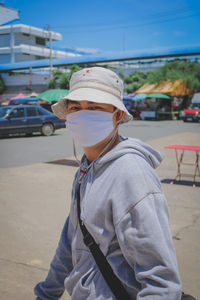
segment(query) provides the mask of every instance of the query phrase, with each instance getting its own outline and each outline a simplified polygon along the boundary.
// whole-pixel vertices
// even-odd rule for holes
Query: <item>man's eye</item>
[[[73,107],[69,107],[69,111],[79,110],[81,108],[78,106],[71,106]]]
[[[97,106],[93,106],[88,108],[90,110],[102,110],[102,107]]]

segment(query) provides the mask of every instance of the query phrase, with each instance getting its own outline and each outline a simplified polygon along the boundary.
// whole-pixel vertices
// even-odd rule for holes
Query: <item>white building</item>
[[[23,61],[28,61],[41,59],[54,58],[59,58],[72,56],[76,56],[78,55],[73,53],[57,50],[53,50],[51,46],[53,41],[58,41],[62,39],[62,37],[60,33],[50,31],[38,28],[31,26],[20,24],[16,24],[14,25],[0,26],[0,64],[7,63],[13,63]],[[48,41],[51,47],[47,47],[47,43]]]

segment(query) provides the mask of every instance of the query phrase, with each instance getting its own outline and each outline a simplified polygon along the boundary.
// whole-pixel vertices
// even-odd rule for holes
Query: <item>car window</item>
[[[192,103],[189,108],[194,109],[200,109],[200,103]]]
[[[19,107],[14,109],[13,109],[10,114],[11,117],[16,118],[24,117],[24,108]]]
[[[37,111],[38,115],[44,115],[43,111],[37,108]]]
[[[31,117],[32,116],[37,116],[38,115],[37,111],[35,107],[27,107],[27,116]]]
[[[8,115],[11,110],[11,108],[3,107],[4,108],[0,108],[0,118],[4,118],[7,114]]]

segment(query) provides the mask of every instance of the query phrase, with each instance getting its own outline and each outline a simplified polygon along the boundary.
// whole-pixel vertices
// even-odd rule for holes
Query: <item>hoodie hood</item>
[[[137,139],[131,138],[127,138],[121,137],[122,141],[118,144],[111,150],[102,157],[97,159],[96,162],[96,168],[102,167],[103,165],[124,155],[128,153],[132,153],[141,157],[145,159],[152,168],[157,168],[160,164],[164,157],[164,154],[156,150],[149,145]]]

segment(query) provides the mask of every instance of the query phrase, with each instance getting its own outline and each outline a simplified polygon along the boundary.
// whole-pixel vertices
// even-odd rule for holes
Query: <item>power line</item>
[[[108,22],[101,22],[78,24],[77,26],[77,23],[73,25],[72,24],[68,25],[57,26],[53,26],[53,28],[67,28],[65,27],[75,28],[95,26],[110,25],[122,23],[129,21],[130,21],[130,17],[129,19],[125,18],[127,19],[119,19],[112,21],[112,20]],[[146,19],[146,18],[153,17],[153,18],[158,17],[166,16],[166,14],[174,14],[188,12],[188,10],[184,9],[175,9],[171,10],[165,10],[161,12],[150,14],[144,15],[142,16],[141,14],[140,18],[142,17]],[[131,18],[131,22],[133,19],[133,18]],[[135,16],[133,17],[136,18]]]
[[[70,34],[83,33],[96,32],[113,30],[130,28],[132,27],[137,28],[149,25],[157,24],[158,25],[163,23],[167,23],[173,21],[189,18],[199,15],[199,12],[195,12],[195,13],[189,15],[181,16],[172,16],[165,19],[148,21],[140,22],[136,22],[131,24],[119,25],[120,26],[113,25],[109,27],[107,26],[103,26],[100,28],[93,28],[89,30],[85,30],[69,31],[62,32],[62,34]]]
[[[71,29],[77,29],[81,28],[82,29],[85,27],[90,27],[94,28],[94,30],[100,29],[101,31],[101,27],[105,27],[106,28],[115,26],[115,29],[117,25],[117,28],[123,26],[123,27],[130,26],[135,26],[135,23],[137,26],[138,21],[132,23],[133,20],[131,18],[131,23],[133,24],[127,24],[127,21],[130,22],[130,19],[125,18],[127,19],[123,20],[125,19],[120,19],[108,22],[92,23],[85,24],[71,25],[53,26],[53,28],[70,28],[71,33],[72,32]],[[148,15],[144,15],[140,17],[147,21],[149,25],[149,22],[156,22],[160,19],[166,18],[166,14],[168,18],[168,15],[173,16],[176,18],[185,18],[188,16],[178,16],[181,14],[187,13],[191,13],[191,11],[184,9],[176,9],[172,10],[167,10],[153,14]],[[197,10],[196,9],[195,14],[199,11]],[[140,20],[139,23],[141,24]],[[142,23],[144,23],[143,20]],[[150,19],[152,19],[153,17],[153,20]],[[149,18],[150,20],[148,21]],[[77,31],[72,31],[75,32]]]

